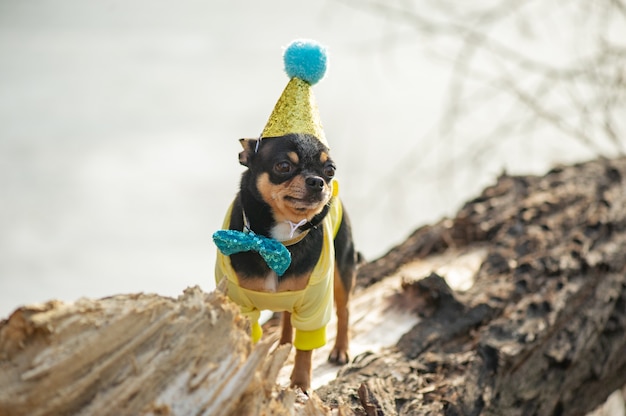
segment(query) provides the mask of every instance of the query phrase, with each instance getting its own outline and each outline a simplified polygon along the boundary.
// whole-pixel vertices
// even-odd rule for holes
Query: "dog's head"
[[[289,221],[296,223],[304,219],[310,220],[323,209],[332,196],[332,183],[336,167],[329,155],[329,149],[311,134],[290,134],[280,137],[257,139],[240,139],[244,150],[239,155],[239,162],[248,168],[250,177],[247,186],[254,186],[256,193],[272,208],[276,222]]]

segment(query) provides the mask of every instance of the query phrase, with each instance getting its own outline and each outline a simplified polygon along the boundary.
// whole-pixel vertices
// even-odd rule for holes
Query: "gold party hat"
[[[291,43],[285,51],[283,57],[287,74],[291,78],[278,101],[262,133],[261,138],[277,137],[292,133],[303,133],[310,134],[318,138],[324,145],[328,146],[320,118],[316,101],[311,87],[324,76],[326,69],[326,52],[322,46],[312,41],[298,40]]]

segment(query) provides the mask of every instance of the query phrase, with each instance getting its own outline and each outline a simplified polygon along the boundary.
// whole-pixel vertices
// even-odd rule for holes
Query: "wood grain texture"
[[[379,353],[359,356],[328,385],[317,391],[326,403],[348,403],[354,414],[362,414],[378,394],[372,390],[365,404],[359,392],[363,384],[375,377],[394,387],[391,393],[379,393],[378,402],[395,397],[395,414],[498,415],[583,415],[602,403],[611,393],[626,384],[626,207],[626,158],[612,160],[598,160],[573,166],[556,168],[543,177],[502,175],[495,184],[464,206],[454,218],[420,229],[388,255],[362,268],[359,283],[365,287],[380,279],[379,272],[403,274],[404,284],[398,302],[412,307],[422,318],[395,346]],[[453,291],[439,274],[412,274],[411,262],[424,263],[436,253],[479,246],[487,249],[487,254],[469,289],[463,292]]]

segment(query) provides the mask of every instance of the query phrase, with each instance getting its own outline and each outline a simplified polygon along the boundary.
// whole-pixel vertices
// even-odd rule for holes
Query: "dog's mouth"
[[[301,197],[297,197],[289,195],[285,196],[284,199],[292,208],[298,211],[305,211],[309,210],[314,209],[322,205],[324,199],[322,195],[320,194],[317,195]]]

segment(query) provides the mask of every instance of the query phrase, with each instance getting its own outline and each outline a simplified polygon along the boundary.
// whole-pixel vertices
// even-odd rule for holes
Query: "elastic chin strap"
[[[292,222],[288,220],[286,221],[287,223],[290,227],[290,234],[289,238],[291,239],[293,238],[296,231],[300,227],[308,222],[308,220],[306,218],[297,223]]]
[[[262,138],[260,135],[256,143],[254,152],[256,153],[254,154],[258,153],[258,151],[260,144],[262,140]]]
[[[324,206],[324,207],[322,211],[320,213],[313,217],[311,221],[307,222],[306,222],[298,228],[301,232],[303,232],[316,227],[320,224],[329,211],[332,199]]]

